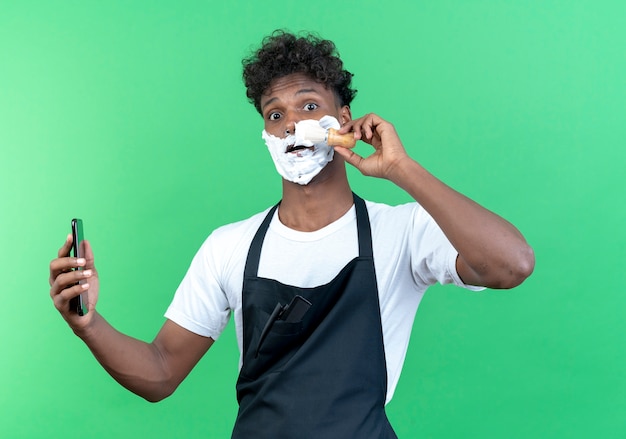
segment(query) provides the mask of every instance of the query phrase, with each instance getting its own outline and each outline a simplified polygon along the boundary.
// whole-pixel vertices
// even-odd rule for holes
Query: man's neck
[[[313,231],[318,230],[330,224],[340,218],[350,209],[353,204],[352,192],[348,183],[344,167],[344,172],[334,173],[332,172],[325,176],[323,172],[306,186],[283,181],[283,196],[279,211],[279,219],[286,226],[297,231]]]

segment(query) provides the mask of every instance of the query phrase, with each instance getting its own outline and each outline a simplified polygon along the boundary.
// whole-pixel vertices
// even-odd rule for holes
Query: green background
[[[534,275],[516,290],[472,293],[453,287],[434,287],[427,293],[418,312],[408,356],[394,401],[388,405],[388,415],[401,438],[611,438],[626,437],[626,332],[624,200],[626,145],[626,1],[388,1],[246,2],[238,1],[126,2],[0,0],[0,334],[0,436],[10,438],[117,438],[228,437],[236,414],[235,384],[238,356],[232,325],[170,399],[152,405],[123,389],[105,373],[56,312],[48,296],[48,265],[67,235],[72,216],[82,217],[101,272],[100,312],[119,330],[149,342],[164,321],[162,316],[199,245],[214,227],[255,214],[280,198],[280,182],[260,137],[262,121],[245,99],[240,61],[272,29],[313,30],[335,41],[359,91],[352,108],[354,117],[373,111],[394,123],[410,154],[447,183],[515,223],[535,249],[537,262]],[[408,201],[407,195],[388,182],[366,178],[350,170],[354,190],[365,198],[393,204]]]

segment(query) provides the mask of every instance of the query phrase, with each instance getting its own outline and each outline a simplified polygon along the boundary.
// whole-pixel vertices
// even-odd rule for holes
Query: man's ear
[[[349,106],[345,105],[341,108],[340,112],[341,120],[340,122],[342,126],[343,125],[348,122],[352,120],[351,110]]]

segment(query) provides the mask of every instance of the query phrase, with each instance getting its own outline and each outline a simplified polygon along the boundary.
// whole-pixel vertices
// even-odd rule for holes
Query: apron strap
[[[353,196],[356,213],[359,248],[359,257],[372,258],[373,256],[371,230],[369,216],[364,200],[355,194],[353,192]]]
[[[247,257],[244,273],[244,278],[252,277],[256,277],[258,270],[262,244],[265,236],[275,212],[280,204],[280,202],[273,206],[266,216],[256,233],[251,244]]]

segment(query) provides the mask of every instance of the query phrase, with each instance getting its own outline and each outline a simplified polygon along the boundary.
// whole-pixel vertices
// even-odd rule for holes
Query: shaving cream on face
[[[334,150],[324,142],[316,144],[298,137],[297,128],[296,129],[296,134],[281,138],[272,135],[263,130],[262,136],[267,146],[276,168],[280,175],[287,180],[302,185],[307,185],[333,158]],[[339,122],[333,116],[324,116],[320,121],[311,120],[298,122],[314,123],[326,129],[331,128],[339,129]],[[287,152],[288,147],[293,146],[306,146],[306,149],[297,149],[291,152]]]

